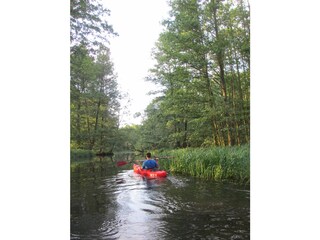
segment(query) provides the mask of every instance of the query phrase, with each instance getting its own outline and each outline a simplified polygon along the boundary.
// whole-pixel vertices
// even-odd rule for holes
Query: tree
[[[120,95],[117,89],[116,77],[113,72],[113,66],[110,60],[110,52],[108,48],[101,45],[96,59],[90,56],[88,51],[84,46],[76,47],[71,57],[71,141],[75,148],[94,149],[98,149],[102,152],[106,147],[112,148],[112,140],[117,135],[119,112],[119,101]]]
[[[106,44],[109,34],[118,35],[114,31],[112,26],[108,24],[106,19],[110,14],[110,10],[103,7],[99,0],[70,0],[70,35],[71,47],[75,46],[80,44],[88,46],[88,49],[92,50],[101,44],[105,45]]]
[[[216,145],[238,145],[249,142],[249,82],[250,78],[249,71],[250,58],[249,39],[249,12],[243,2],[210,0],[201,1],[193,0],[171,0],[170,18],[163,22],[166,29],[160,36],[153,54],[157,63],[148,79],[164,87],[162,101],[160,105],[161,113],[167,121],[166,130],[170,129],[167,139],[174,138],[176,147],[196,146],[209,144]]]
[[[115,139],[117,135],[119,127],[119,105],[120,94],[117,88],[116,75],[114,74],[113,65],[110,59],[110,49],[106,47],[109,35],[117,35],[114,31],[111,25],[108,24],[106,18],[110,14],[109,10],[103,7],[99,0],[70,0],[70,39],[71,43],[70,70],[71,76],[70,80],[71,112],[71,148],[78,148],[103,151],[109,151],[113,149]]]

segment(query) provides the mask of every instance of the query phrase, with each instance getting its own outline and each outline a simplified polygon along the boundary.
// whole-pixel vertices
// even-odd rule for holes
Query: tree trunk
[[[80,98],[77,103],[77,113],[76,128],[77,129],[76,138],[77,145],[78,147],[81,146],[81,136],[80,138],[81,134],[81,117],[80,113],[81,107]]]

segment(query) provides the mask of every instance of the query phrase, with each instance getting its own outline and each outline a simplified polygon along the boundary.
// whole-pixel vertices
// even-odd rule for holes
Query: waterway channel
[[[131,163],[118,167],[114,161],[104,160],[92,160],[71,165],[71,239],[95,240],[110,239],[160,239],[244,239],[250,239],[250,187],[228,183],[221,183],[201,180],[190,177],[169,174],[167,178],[148,180],[133,172]]]

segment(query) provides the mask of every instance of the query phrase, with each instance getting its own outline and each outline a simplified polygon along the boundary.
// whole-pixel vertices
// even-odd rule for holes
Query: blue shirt
[[[142,167],[144,169],[152,169],[158,167],[158,165],[156,161],[152,159],[148,160],[147,160],[143,162]]]

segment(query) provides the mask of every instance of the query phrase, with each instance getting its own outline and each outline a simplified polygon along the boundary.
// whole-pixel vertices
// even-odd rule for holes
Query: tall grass
[[[173,157],[169,159],[160,159],[159,162],[162,168],[174,173],[189,175],[210,180],[222,181],[226,180],[239,183],[250,183],[250,154],[249,145],[242,145],[244,146],[223,147],[187,149],[181,149],[164,152],[160,155],[169,155]]]

